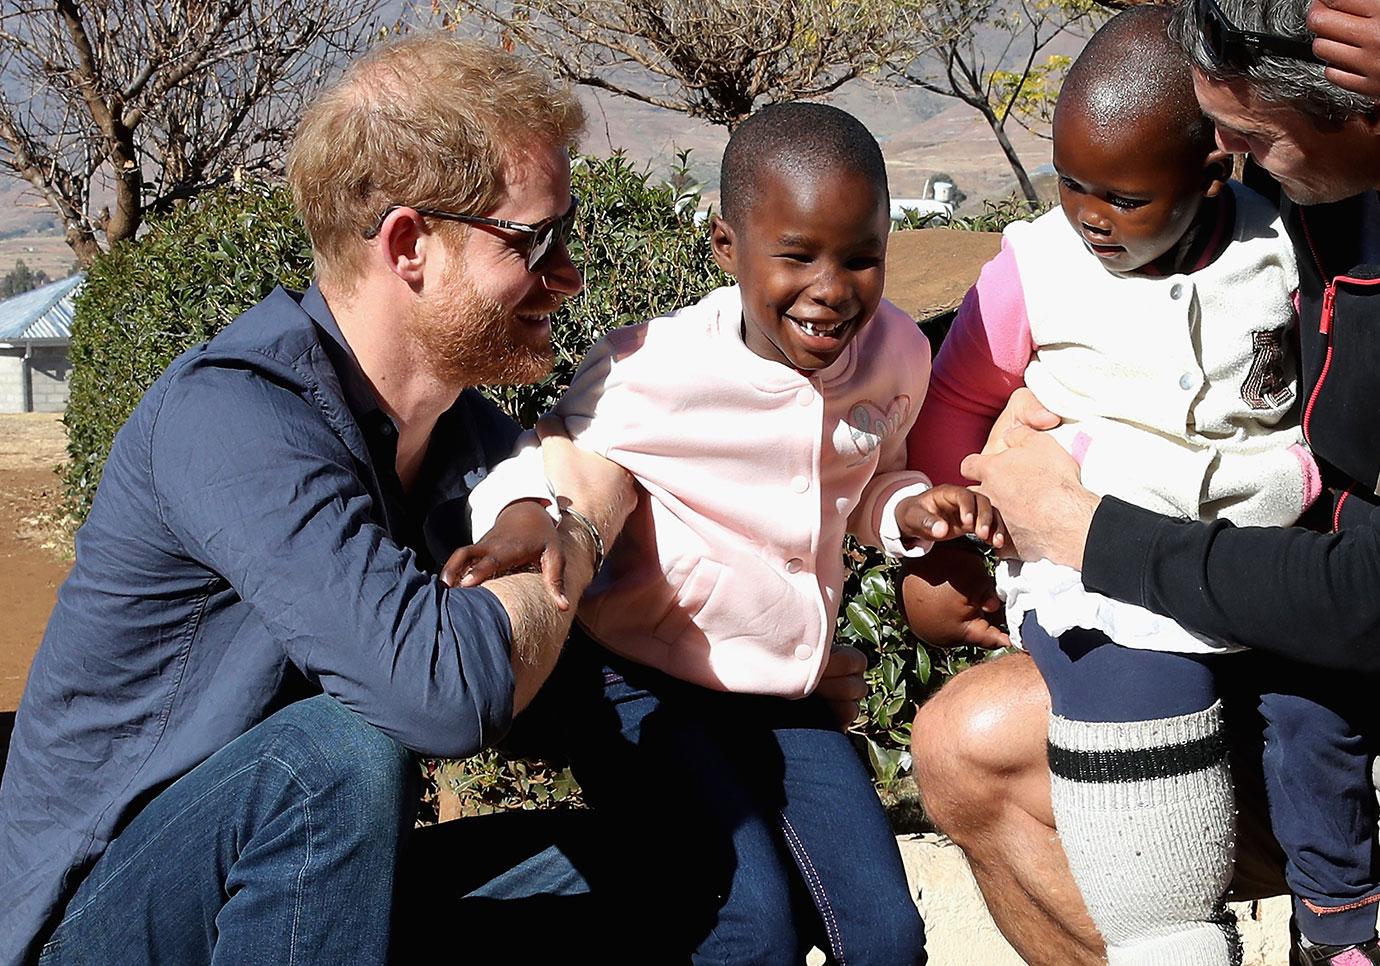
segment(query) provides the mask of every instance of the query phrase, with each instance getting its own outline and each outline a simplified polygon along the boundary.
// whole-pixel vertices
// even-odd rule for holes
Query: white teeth
[[[800,329],[810,336],[828,336],[833,334],[843,326],[844,322],[839,322],[829,325],[820,325],[796,319],[792,319]]]

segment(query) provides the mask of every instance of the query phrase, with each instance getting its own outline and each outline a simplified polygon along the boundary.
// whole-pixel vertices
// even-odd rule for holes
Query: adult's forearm
[[[566,561],[565,590],[572,607],[562,612],[556,605],[540,574],[515,574],[488,582],[485,586],[498,597],[508,614],[512,628],[511,657],[514,684],[513,713],[519,713],[529,704],[554,668],[570,629],[578,602],[593,576],[593,548],[582,528],[568,517],[561,524]]]
[[[511,655],[514,683],[513,710],[516,715],[529,704],[554,668],[569,632],[579,600],[594,577],[595,542],[584,524],[568,513],[560,524],[565,560],[565,592],[572,606],[564,612],[556,606],[540,574],[517,574],[488,582],[485,586],[498,597],[508,614],[512,627]],[[601,499],[587,499],[577,510],[597,531],[604,549],[610,547],[620,532],[628,511],[623,503],[628,491],[619,491]]]
[[[1209,524],[1171,519],[1108,497],[1094,515],[1083,558],[1083,581],[1089,589],[1142,606],[1172,618],[1198,633],[1319,666],[1380,673],[1380,531],[1371,525],[1327,535],[1297,528],[1237,528],[1223,522]]]

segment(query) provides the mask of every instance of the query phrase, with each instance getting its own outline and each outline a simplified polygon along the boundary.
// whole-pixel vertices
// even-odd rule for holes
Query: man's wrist
[[[1165,527],[1173,525],[1170,518],[1111,496],[1100,502],[1088,533],[1082,567],[1083,580],[1088,589],[1118,599],[1143,606],[1145,589],[1153,569],[1154,548]]]
[[[1069,505],[1066,518],[1067,526],[1062,528],[1061,545],[1050,557],[1054,562],[1064,564],[1081,572],[1084,565],[1085,551],[1092,523],[1103,498],[1079,486],[1069,494]]]

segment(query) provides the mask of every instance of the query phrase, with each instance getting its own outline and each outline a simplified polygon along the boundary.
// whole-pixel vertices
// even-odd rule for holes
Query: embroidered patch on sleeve
[[[1293,400],[1295,393],[1289,377],[1285,370],[1284,329],[1258,331],[1252,333],[1253,356],[1249,372],[1241,387],[1240,394],[1243,401],[1253,410],[1273,409],[1286,406]]]

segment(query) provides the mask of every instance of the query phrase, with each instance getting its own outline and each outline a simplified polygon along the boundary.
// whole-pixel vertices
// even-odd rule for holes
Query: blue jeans
[[[588,889],[543,833],[527,836],[528,850],[524,855],[490,825],[464,820],[412,835],[419,772],[411,754],[329,697],[319,696],[286,707],[241,736],[152,799],[108,847],[77,890],[40,958],[41,964],[208,963],[249,964],[381,964],[388,960],[395,887],[404,917],[402,944],[435,952],[443,936],[464,920],[463,902],[450,907],[445,920],[419,923],[409,915],[437,906],[446,890],[432,887],[441,882],[471,895],[472,915],[489,920],[488,901],[511,895],[552,897]],[[399,961],[415,961],[414,953],[393,950]]]
[[[553,680],[552,696],[565,710],[561,727],[573,769],[602,826],[608,860],[589,883],[625,910],[619,934],[643,950],[643,962],[752,963],[800,963],[811,945],[820,945],[836,963],[924,964],[924,930],[909,890],[895,840],[872,784],[848,737],[834,726],[823,703],[721,693],[690,685],[613,656],[577,631]],[[656,925],[636,933],[639,923]]]
[[[1373,678],[1292,664],[1273,659],[1265,663],[1273,669],[1260,693],[1258,710],[1265,723],[1262,764],[1271,825],[1286,855],[1285,876],[1294,897],[1294,914],[1303,933],[1317,943],[1349,944],[1374,936],[1380,891],[1380,851],[1377,847],[1377,801],[1370,775],[1379,733]]]

